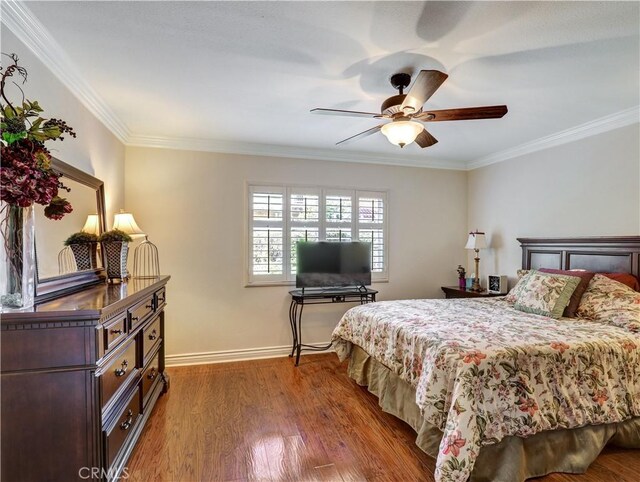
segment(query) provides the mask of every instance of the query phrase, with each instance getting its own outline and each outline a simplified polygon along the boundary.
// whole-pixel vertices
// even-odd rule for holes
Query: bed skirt
[[[483,446],[477,458],[470,480],[474,482],[514,482],[545,475],[553,472],[584,473],[606,445],[610,444],[625,448],[640,448],[640,416],[621,423],[542,432],[526,438],[511,436],[494,445]],[[408,423],[417,433],[416,445],[433,458],[437,458],[442,433],[437,427],[424,420],[415,401],[416,393],[413,387],[357,346],[353,344],[348,369],[349,376],[362,386],[367,386],[369,391],[377,396],[382,409]]]

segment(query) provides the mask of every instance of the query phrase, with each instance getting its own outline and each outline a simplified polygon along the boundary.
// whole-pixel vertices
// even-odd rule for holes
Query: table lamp
[[[119,213],[115,214],[113,226],[113,230],[117,229],[129,235],[133,238],[144,236],[146,235],[140,228],[137,224],[132,214],[121,210]]]
[[[469,233],[469,235],[465,249],[473,249],[475,252],[475,277],[470,291],[474,291],[478,292],[482,291],[479,280],[479,250],[487,247],[486,243],[485,234],[484,232],[480,232],[476,230],[476,231]]]
[[[85,233],[93,234],[97,236],[100,235],[99,216],[96,214],[89,214],[85,223],[81,231]]]

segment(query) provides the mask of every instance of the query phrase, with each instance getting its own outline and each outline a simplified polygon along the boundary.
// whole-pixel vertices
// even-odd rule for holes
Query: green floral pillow
[[[580,317],[604,322],[628,329],[633,332],[640,332],[640,293],[621,283],[608,278],[602,275],[596,274],[590,282],[587,289],[583,295],[576,314]]]
[[[521,279],[523,286],[517,294],[517,298],[514,305],[515,309],[525,312],[548,316],[557,319],[561,317],[565,308],[568,304],[571,296],[580,282],[580,278],[571,276],[543,273],[533,270]]]
[[[505,301],[511,303],[515,303],[519,295],[522,291],[527,282],[523,279],[532,271],[528,270],[521,269],[517,271],[518,282],[516,284],[509,292],[505,297]]]

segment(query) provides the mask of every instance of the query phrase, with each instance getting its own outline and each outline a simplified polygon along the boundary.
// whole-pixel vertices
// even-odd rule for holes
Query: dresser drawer
[[[166,288],[164,287],[159,290],[155,292],[155,298],[156,302],[155,309],[158,310],[166,304]]]
[[[128,310],[130,322],[130,331],[134,330],[148,318],[154,311],[154,296],[150,295],[142,301],[135,305],[130,309]]]
[[[160,376],[159,367],[159,351],[153,358],[143,373],[142,380],[142,389],[144,405],[146,405],[147,397],[151,389],[157,381]]]
[[[128,380],[136,374],[136,339],[131,339],[110,358],[99,376],[101,393],[102,405],[103,410],[109,403],[119,389],[127,384]]]
[[[144,363],[146,363],[149,355],[153,348],[160,340],[160,316],[157,316],[143,331],[143,354]]]
[[[134,426],[141,411],[140,396],[140,391],[138,385],[127,404],[120,414],[114,425],[109,430],[105,432],[105,453],[108,468],[112,466],[120,450],[123,446],[132,432]]]
[[[97,351],[96,346],[98,342],[95,326],[81,327],[70,327],[60,328],[56,327],[32,329],[12,329],[4,331],[4,327],[1,335],[0,366],[2,372],[46,369],[50,367],[75,367],[92,363],[92,354]],[[6,315],[2,314],[0,318],[4,319]]]
[[[127,317],[126,313],[121,314],[114,320],[112,320],[105,324],[103,330],[103,354],[109,352],[123,340],[126,338],[127,334]]]

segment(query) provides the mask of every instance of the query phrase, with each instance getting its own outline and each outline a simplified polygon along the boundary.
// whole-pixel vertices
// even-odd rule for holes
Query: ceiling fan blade
[[[377,113],[373,113],[356,111],[333,109],[315,108],[310,110],[311,113],[325,115],[349,116],[356,117],[364,117],[373,118],[388,117]]]
[[[425,111],[414,117],[414,119],[418,119],[427,122],[444,121],[467,120],[482,119],[501,118],[508,112],[507,105],[492,106],[452,109]]]
[[[445,80],[447,79],[448,75],[442,72],[435,70],[421,70],[408,93],[401,106],[401,109],[408,113],[418,112],[426,101],[430,98]]]
[[[435,144],[439,141],[424,129],[416,138],[415,141],[421,148],[425,148]]]
[[[356,140],[366,137],[380,131],[381,127],[385,124],[381,124],[370,129],[366,130],[348,138],[342,140],[336,143],[336,145],[344,144]]]

